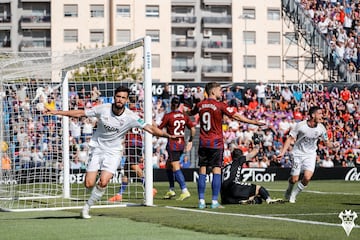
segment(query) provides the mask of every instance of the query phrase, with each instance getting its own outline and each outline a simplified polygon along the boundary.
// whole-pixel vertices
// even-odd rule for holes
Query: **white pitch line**
[[[337,195],[354,195],[359,196],[360,194],[360,193],[354,193],[338,192],[326,192],[311,190],[303,190],[303,192],[313,193],[320,194]],[[278,189],[268,189],[269,191],[280,192],[284,192],[283,188],[282,190]]]
[[[275,217],[263,215],[257,215],[241,214],[231,213],[217,212],[202,210],[192,209],[182,208],[178,207],[166,206],[166,208],[175,209],[175,210],[184,211],[194,212],[210,214],[217,215],[236,216],[241,217],[257,218],[261,219],[278,220],[283,221],[300,223],[318,225],[341,227],[342,227],[341,224],[328,223],[324,222],[311,221],[305,220],[293,219],[281,217]],[[355,224],[354,228],[360,228],[360,226]]]

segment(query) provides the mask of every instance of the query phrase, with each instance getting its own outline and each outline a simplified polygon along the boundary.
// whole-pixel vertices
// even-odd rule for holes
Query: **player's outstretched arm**
[[[242,122],[256,125],[261,126],[265,125],[266,123],[255,120],[250,119],[238,113],[235,113],[233,116],[234,119]]]
[[[329,148],[336,149],[340,147],[340,143],[338,142],[332,142],[328,140],[326,143],[326,146]]]
[[[153,135],[160,137],[176,139],[178,137],[169,134],[163,131],[154,125],[148,124],[144,127],[144,130],[148,132]]]
[[[45,114],[54,115],[62,116],[75,117],[81,117],[86,116],[84,110],[68,110],[70,111],[55,110],[47,108],[46,107]]]

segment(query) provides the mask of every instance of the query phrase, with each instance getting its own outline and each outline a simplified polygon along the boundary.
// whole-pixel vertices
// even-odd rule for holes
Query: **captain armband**
[[[192,142],[193,140],[193,136],[190,136],[188,140],[188,142]]]

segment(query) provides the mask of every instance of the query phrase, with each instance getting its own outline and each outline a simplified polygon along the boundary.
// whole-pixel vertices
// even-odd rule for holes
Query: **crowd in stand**
[[[266,123],[266,127],[260,128],[254,125],[244,124],[225,118],[223,124],[224,137],[225,141],[224,164],[231,161],[231,150],[236,147],[241,149],[245,154],[253,149],[253,134],[257,133],[262,135],[261,152],[249,162],[250,167],[266,168],[271,166],[286,168],[291,166],[291,153],[285,154],[283,159],[278,160],[276,156],[290,130],[297,122],[307,118],[307,110],[314,105],[319,105],[324,109],[325,123],[330,138],[341,143],[341,150],[334,152],[324,146],[323,142],[319,142],[317,166],[322,167],[351,167],[360,165],[360,92],[356,84],[350,89],[346,86],[341,88],[324,86],[321,90],[311,91],[308,87],[303,91],[296,87],[292,89],[287,86],[282,88],[278,86],[273,89],[265,84],[260,83],[253,88],[245,88],[241,86],[230,87],[224,88],[223,100],[228,106],[250,118],[256,118]],[[61,109],[62,101],[58,89],[52,86],[40,87],[31,84],[15,88],[10,86],[7,90],[7,97],[5,103],[5,131],[9,137],[9,150],[16,168],[45,166],[62,169],[62,122],[60,117],[43,115],[44,108],[52,108]],[[70,134],[70,157],[72,169],[84,169],[89,158],[89,148],[88,143],[96,124],[92,119],[85,117],[79,119],[71,117],[69,126]],[[86,92],[84,87],[77,90],[73,85],[69,90],[70,109],[78,109],[91,107],[106,101],[100,90],[95,87]],[[158,124],[168,109],[169,100],[173,97],[166,85],[162,95],[154,97],[153,112],[154,121]],[[153,137],[153,143],[154,147],[152,161],[154,168],[164,168],[168,155],[166,149],[166,139]],[[188,108],[205,97],[201,86],[192,89],[188,87],[180,97],[182,104],[182,110]],[[184,167],[196,167],[196,159],[189,160],[189,154],[184,154],[182,163]],[[193,120],[197,123],[196,115]],[[138,106],[143,106],[139,101]],[[192,151],[197,151],[196,146]]]
[[[347,69],[349,73],[347,77],[350,82],[355,82],[357,73],[360,73],[360,3],[356,0],[298,0],[298,2],[303,9],[305,13],[315,24],[321,34],[323,34],[332,50],[332,54],[331,56],[335,66],[339,66],[339,63],[343,61],[347,64]]]

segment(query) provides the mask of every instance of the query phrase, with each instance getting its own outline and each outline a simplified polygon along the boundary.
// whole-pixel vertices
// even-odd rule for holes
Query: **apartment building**
[[[49,0],[0,0],[0,51],[51,51],[55,52],[72,51],[81,48],[91,48],[112,45],[120,45],[147,35],[152,36],[153,81],[158,82],[206,82],[210,81],[229,82],[306,82],[324,79],[324,73],[318,71],[309,51],[295,40],[294,28],[291,23],[281,17],[281,1],[276,0],[164,0]]]

